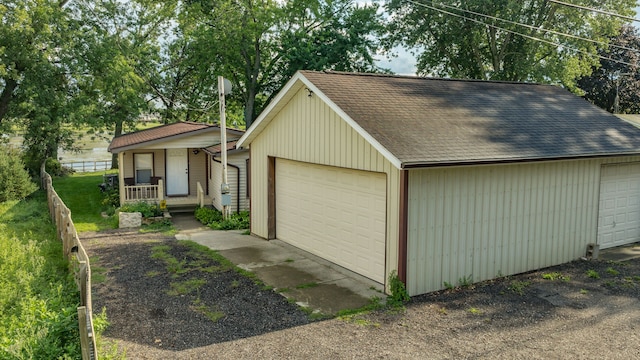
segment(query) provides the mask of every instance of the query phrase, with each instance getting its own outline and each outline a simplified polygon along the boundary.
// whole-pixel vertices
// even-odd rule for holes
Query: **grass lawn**
[[[41,190],[25,200],[0,203],[0,359],[80,359],[80,343],[78,331],[77,307],[79,302],[79,296],[73,277],[67,268],[67,262],[62,259],[62,244],[56,237],[55,226],[51,223],[46,202],[46,197]]]
[[[97,231],[114,228],[113,220],[109,218],[104,218],[100,215],[103,208],[102,202],[104,197],[98,186],[103,182],[103,176],[104,172],[98,172],[94,173],[82,173],[53,179],[53,186],[58,194],[69,208],[72,214],[72,218],[78,232],[91,231]],[[108,171],[112,173],[116,171]]]

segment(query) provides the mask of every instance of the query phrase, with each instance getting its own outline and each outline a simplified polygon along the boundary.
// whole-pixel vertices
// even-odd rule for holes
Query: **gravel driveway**
[[[197,254],[192,247],[160,235],[114,231],[98,234],[80,234],[98,273],[104,274],[105,280],[94,284],[94,312],[105,306],[111,325],[104,334],[108,341],[116,343],[129,359],[330,359],[414,359],[418,358],[439,359],[640,359],[640,258],[625,262],[581,261],[459,289],[454,289],[412,298],[405,310],[382,310],[331,320],[311,321],[306,313],[275,292],[253,282],[217,261]]]

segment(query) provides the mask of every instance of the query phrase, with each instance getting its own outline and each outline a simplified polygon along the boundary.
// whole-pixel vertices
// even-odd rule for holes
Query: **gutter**
[[[510,159],[478,160],[445,161],[441,162],[403,162],[400,169],[430,168],[433,167],[449,167],[475,165],[496,165],[503,164],[524,163],[571,160],[578,160],[602,158],[622,156],[629,156],[640,155],[640,152],[621,153],[609,153],[566,156],[549,157],[533,158],[514,158]]]
[[[239,167],[228,162],[227,161],[227,165],[232,167],[236,169],[237,175],[237,213],[241,212],[240,211],[240,169]],[[213,161],[221,164],[222,163],[221,161],[216,159],[214,155],[212,155],[212,159]]]

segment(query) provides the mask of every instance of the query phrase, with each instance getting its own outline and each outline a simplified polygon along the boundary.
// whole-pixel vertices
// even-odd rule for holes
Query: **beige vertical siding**
[[[232,164],[240,168],[240,211],[249,210],[249,200],[247,197],[246,184],[247,186],[246,175],[246,159],[248,156],[248,152],[244,152],[242,153],[230,154],[227,159],[228,164]],[[222,167],[221,163],[211,160],[212,171],[212,179],[209,179],[210,183],[209,193],[213,200],[213,206],[217,209],[222,209],[221,198],[221,194],[220,190],[222,181]],[[228,181],[231,191],[232,198],[231,211],[233,212],[237,211],[237,196],[238,198],[237,186],[238,178],[237,173],[237,169],[231,166],[228,166]],[[221,160],[218,156],[216,159]]]
[[[192,149],[188,149],[189,163],[189,195],[197,195],[197,182],[199,182],[204,189],[206,186],[208,174],[207,175],[206,163],[208,156],[204,151],[199,151],[198,154],[194,154]]]
[[[269,156],[305,162],[384,173],[387,177],[386,274],[386,280],[390,271],[397,269],[398,251],[398,224],[399,188],[400,171],[396,168],[344,121],[325,103],[316,96],[309,97],[307,91],[302,88],[277,115],[266,129],[256,137],[251,144],[251,186],[252,200],[251,209],[252,233],[267,238],[267,218],[268,214],[267,203],[267,160]]]
[[[640,157],[620,157],[614,158],[487,166],[474,166],[412,170],[409,173],[409,194],[407,288],[411,295],[443,289],[446,282],[456,286],[460,279],[471,278],[474,282],[536,269],[571,261],[585,255],[587,243],[596,242],[598,211],[600,172],[602,164],[637,161]]]

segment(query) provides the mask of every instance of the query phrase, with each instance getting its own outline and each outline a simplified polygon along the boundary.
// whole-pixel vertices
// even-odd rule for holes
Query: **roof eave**
[[[381,144],[371,135],[365,130],[342,109],[337,105],[307,78],[299,70],[289,81],[265,109],[246,133],[237,142],[237,147],[248,146],[286,104],[302,86],[306,86],[312,94],[316,95],[323,101],[356,131],[361,136],[367,141],[391,163],[398,169],[401,169],[401,161]]]
[[[208,127],[185,132],[179,134],[175,134],[166,136],[151,140],[138,143],[115,148],[111,148],[111,144],[107,150],[112,153],[117,154],[117,153],[133,149],[142,148],[146,146],[152,145],[166,141],[170,139],[175,140],[216,130],[220,131],[220,127],[213,125]],[[238,135],[244,132],[241,130],[231,129],[227,129],[227,132],[234,132],[238,134]],[[217,146],[216,142],[210,146]],[[123,135],[125,136],[129,134]]]
[[[629,152],[603,153],[578,155],[556,156],[551,157],[521,158],[497,159],[475,160],[443,161],[415,161],[403,162],[401,165],[401,169],[412,169],[427,168],[442,167],[461,166],[484,165],[493,165],[519,163],[570,160],[576,160],[594,158],[602,158],[620,156],[629,156],[640,155],[640,150]]]

